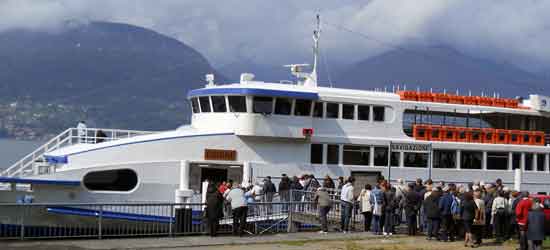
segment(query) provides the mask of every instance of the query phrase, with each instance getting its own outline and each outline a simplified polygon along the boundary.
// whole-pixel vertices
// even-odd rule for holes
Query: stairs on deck
[[[74,128],[69,128],[53,138],[6,169],[0,172],[0,177],[21,177],[33,175],[48,174],[53,173],[54,169],[51,164],[47,162],[44,156],[47,153],[70,145],[82,143],[93,144],[107,141],[111,141],[141,135],[156,133],[152,131],[117,130],[111,129],[86,128],[85,130]]]

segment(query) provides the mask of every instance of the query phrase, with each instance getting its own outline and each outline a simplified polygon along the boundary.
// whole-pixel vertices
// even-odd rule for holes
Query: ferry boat
[[[0,202],[118,202],[122,201],[143,202],[188,202],[203,189],[202,184],[205,180],[216,181],[232,180],[247,186],[270,175],[276,183],[283,173],[289,176],[312,174],[318,177],[356,176],[358,186],[374,181],[381,176],[393,182],[400,178],[410,183],[418,178],[457,183],[469,183],[475,181],[493,181],[500,177],[506,185],[533,192],[550,192],[549,146],[550,120],[550,98],[540,95],[531,95],[526,100],[404,90],[388,92],[322,87],[317,83],[317,63],[320,31],[318,27],[314,34],[314,61],[311,72],[303,72],[307,64],[287,65],[297,80],[278,83],[269,83],[256,80],[253,74],[243,73],[238,83],[217,84],[213,75],[207,75],[206,87],[190,91],[187,96],[192,112],[191,123],[171,131],[157,132],[117,130],[87,128],[83,131],[75,128],[67,130],[1,173],[0,181],[6,188],[0,194]],[[103,136],[98,136],[99,129],[103,131]]]

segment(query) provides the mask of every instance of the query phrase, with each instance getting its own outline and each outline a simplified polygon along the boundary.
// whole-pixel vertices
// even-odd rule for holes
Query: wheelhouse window
[[[266,114],[270,114],[272,113],[273,105],[273,98],[271,97],[262,97],[256,96],[254,97],[253,98],[253,112],[256,113]]]
[[[200,108],[202,113],[209,112],[211,112],[210,102],[210,98],[207,96],[202,96],[204,97],[199,97]]]
[[[292,100],[288,98],[276,98],[275,103],[275,114],[282,115],[290,115],[292,106]]]
[[[358,120],[361,120],[366,121],[370,120],[370,106],[364,105],[358,105]]]
[[[456,151],[452,150],[434,150],[433,155],[433,167],[436,168],[444,168],[449,169],[456,168]]]
[[[482,152],[472,151],[462,151],[461,154],[461,169],[482,169],[482,166],[483,156]]]
[[[508,161],[509,161],[507,152],[488,152],[487,155],[487,169],[492,170],[507,170],[508,168]]]
[[[390,160],[391,166],[400,166],[400,152],[392,152],[391,154],[391,158]]]
[[[351,104],[342,104],[342,118],[344,119],[353,120],[354,118],[355,109],[355,105]]]
[[[374,165],[377,166],[387,166],[388,162],[388,148],[386,147],[375,147],[374,150]]]
[[[312,101],[310,100],[296,99],[295,102],[294,116],[310,116],[311,110],[311,105]],[[321,112],[321,117],[322,115],[322,110]]]
[[[325,117],[327,118],[336,119],[339,117],[339,104],[335,103],[326,103],[326,113]]]
[[[519,153],[513,153],[512,156],[512,165],[513,169],[520,169],[521,167],[521,155],[523,154]]]
[[[132,190],[136,187],[138,183],[138,179],[137,175],[133,170],[129,169],[118,169],[114,170],[97,171],[90,172],[85,175],[83,179],[83,183],[86,188],[91,191],[102,191],[123,192],[127,192]]]
[[[313,117],[322,118],[323,116],[323,103],[321,102],[315,102],[313,112]]]
[[[547,155],[543,154],[537,154],[537,171],[545,171],[545,164],[546,160],[545,156]]]
[[[533,158],[534,158],[532,153],[525,153],[525,171],[533,171]]]
[[[370,151],[370,147],[368,146],[360,146],[344,145],[343,151],[343,163],[346,165],[361,165],[365,166],[369,165]]]
[[[322,164],[323,162],[323,144],[311,144],[310,153],[310,162],[313,164]]]
[[[192,98],[191,100],[192,112],[195,113],[199,113],[200,111],[199,107],[199,103],[198,98]]]
[[[234,112],[245,113],[247,112],[246,103],[246,97],[244,96],[228,96],[228,100],[229,104],[230,112]]]
[[[212,96],[211,99],[214,113],[215,112],[227,112],[226,102],[225,100],[225,96]]]
[[[380,122],[385,121],[385,107],[381,106],[374,106],[373,109],[373,119],[374,121],[378,121]]]
[[[404,155],[404,165],[405,167],[409,167],[426,168],[428,165],[428,161],[429,155],[426,153],[419,153],[405,152]]]
[[[339,162],[339,145],[329,145],[331,144],[327,145],[327,164],[338,164]]]

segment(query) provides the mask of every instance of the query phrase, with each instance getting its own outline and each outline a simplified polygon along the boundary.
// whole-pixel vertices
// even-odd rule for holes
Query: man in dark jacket
[[[415,236],[417,231],[417,219],[418,211],[420,208],[421,198],[419,194],[415,190],[415,183],[410,183],[408,187],[408,191],[405,195],[405,202],[404,208],[407,219],[408,233],[409,236]]]
[[[219,219],[223,217],[223,197],[217,189],[215,183],[210,183],[207,188],[206,201],[206,215],[209,235],[212,237],[216,237],[219,224]]]
[[[290,180],[288,176],[286,174],[282,174],[282,175],[281,179],[279,183],[279,189],[278,187],[280,199],[281,202],[288,202],[290,199],[289,195],[290,185]]]
[[[449,184],[448,186],[443,189],[444,193],[442,197],[440,198],[439,203],[439,208],[441,215],[442,220],[441,241],[454,241],[455,232],[454,228],[454,221],[451,209],[452,205],[454,199],[452,193],[454,192],[455,188],[453,184]]]
[[[440,192],[436,189],[428,196],[424,202],[424,208],[426,213],[426,217],[428,221],[427,239],[431,241],[434,237],[439,241],[439,228],[441,220],[441,215],[439,207]]]
[[[534,198],[533,203],[532,209],[528,212],[527,221],[527,237],[529,249],[538,250],[542,250],[542,243],[545,238],[545,216],[539,198]]]

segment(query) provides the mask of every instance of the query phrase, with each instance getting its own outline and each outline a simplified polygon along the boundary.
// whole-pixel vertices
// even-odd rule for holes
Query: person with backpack
[[[407,191],[405,195],[404,208],[407,219],[408,235],[411,236],[415,236],[417,232],[417,216],[420,209],[421,204],[422,200],[419,193],[415,191],[415,183],[410,183]]]
[[[441,240],[446,242],[447,241],[454,241],[454,221],[452,213],[452,204],[454,199],[452,193],[454,190],[454,184],[449,184],[447,187],[443,188],[443,194],[439,201],[439,204],[438,204],[441,215]]]
[[[493,219],[493,225],[495,229],[496,238],[496,242],[499,243],[503,242],[505,237],[506,219],[507,218],[508,204],[504,196],[504,191],[498,191],[497,197],[493,200],[491,212]]]
[[[528,213],[527,220],[527,237],[529,249],[534,250],[543,250],[542,243],[545,239],[545,215],[543,211],[543,207],[539,198],[533,198],[533,205],[531,209]]]
[[[439,240],[439,231],[441,219],[441,215],[439,207],[440,192],[436,189],[434,189],[427,198],[423,201],[424,210],[426,214],[427,224],[427,240],[431,240],[434,239]]]
[[[473,225],[472,232],[474,238],[474,242],[476,246],[478,246],[482,244],[483,232],[485,228],[485,206],[484,202],[481,198],[481,191],[478,189],[474,189],[474,202],[475,202],[478,209],[477,210]]]
[[[376,235],[380,235],[382,234],[381,229],[381,218],[383,214],[384,202],[384,194],[382,190],[380,189],[379,185],[375,186],[371,193],[371,199],[373,211],[372,220],[372,233]]]

